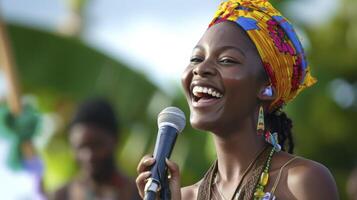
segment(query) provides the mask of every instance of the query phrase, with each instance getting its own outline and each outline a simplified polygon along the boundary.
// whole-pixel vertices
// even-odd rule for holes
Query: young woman
[[[172,199],[197,200],[222,199],[256,200],[264,199],[333,200],[338,199],[337,189],[333,178],[327,168],[318,163],[291,154],[294,146],[291,133],[292,122],[281,110],[283,105],[292,100],[299,92],[316,82],[310,74],[302,47],[290,23],[266,0],[231,0],[221,4],[211,24],[194,49],[189,65],[182,76],[182,82],[190,109],[190,121],[192,126],[197,129],[212,132],[214,139],[217,156],[217,160],[207,172],[201,181],[193,185],[180,189],[180,174],[177,165],[171,161],[166,161],[171,174],[170,183]],[[138,165],[137,187],[143,198],[145,181],[150,175],[149,168],[155,161],[151,156],[145,156]]]

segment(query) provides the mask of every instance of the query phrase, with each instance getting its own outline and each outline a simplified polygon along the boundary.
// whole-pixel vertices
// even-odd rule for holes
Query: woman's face
[[[216,132],[226,132],[233,131],[239,126],[243,125],[242,122],[250,119],[252,115],[256,110],[258,102],[258,93],[264,83],[263,78],[264,72],[261,60],[255,46],[244,31],[232,22],[223,22],[213,26],[206,31],[196,46],[193,50],[189,65],[184,72],[182,78],[182,82],[191,112],[190,121],[193,127],[202,130]]]

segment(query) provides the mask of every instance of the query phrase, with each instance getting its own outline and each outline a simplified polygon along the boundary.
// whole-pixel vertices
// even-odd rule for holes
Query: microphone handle
[[[168,126],[164,126],[159,129],[158,141],[157,149],[155,150],[154,157],[156,161],[152,169],[151,168],[152,175],[151,177],[156,180],[158,180],[161,185],[164,181],[162,180],[167,176],[165,159],[170,157],[174,145],[178,134],[176,129],[172,127]]]
[[[174,145],[178,134],[176,129],[170,126],[162,126],[159,130],[157,141],[155,147],[154,153],[154,157],[156,161],[154,165],[151,170],[150,170],[152,174],[150,178],[154,181],[148,181],[148,188],[145,194],[144,199],[153,200],[147,198],[155,198],[161,187],[160,196],[162,200],[169,200],[170,198],[169,184],[168,184],[166,164],[165,159],[170,157]]]
[[[171,192],[169,186],[169,180],[167,176],[165,176],[163,181],[162,186],[160,193],[160,199],[163,200],[171,200]]]
[[[153,191],[147,191],[145,194],[144,200],[156,200],[156,193]]]

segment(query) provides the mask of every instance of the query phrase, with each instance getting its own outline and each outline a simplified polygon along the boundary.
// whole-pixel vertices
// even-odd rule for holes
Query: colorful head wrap
[[[245,30],[255,45],[260,55],[266,72],[269,77],[271,85],[276,89],[276,99],[270,104],[270,110],[274,110],[279,108],[296,97],[299,92],[315,83],[316,79],[311,76],[309,67],[307,63],[304,51],[299,39],[292,26],[287,19],[266,0],[229,0],[221,4],[209,26],[225,21],[231,21],[236,23]]]

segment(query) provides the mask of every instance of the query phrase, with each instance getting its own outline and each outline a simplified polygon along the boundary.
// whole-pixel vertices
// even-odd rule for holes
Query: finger
[[[168,167],[171,177],[171,179],[178,179],[180,178],[180,174],[179,167],[176,163],[171,161],[166,158],[166,163]]]
[[[138,175],[138,177],[136,179],[136,185],[138,189],[139,193],[142,198],[144,198],[145,190],[144,192],[145,185],[147,181],[147,179],[151,176],[151,172],[149,171],[145,171],[147,172],[144,172]]]
[[[137,172],[138,174],[144,172],[142,171],[146,171],[155,161],[155,159],[150,155],[145,155],[140,161],[137,167]]]
[[[173,200],[180,199],[181,199],[181,190],[180,175],[179,166],[175,163],[167,159],[166,158],[166,163],[169,170],[170,174],[169,184],[172,197]]]

